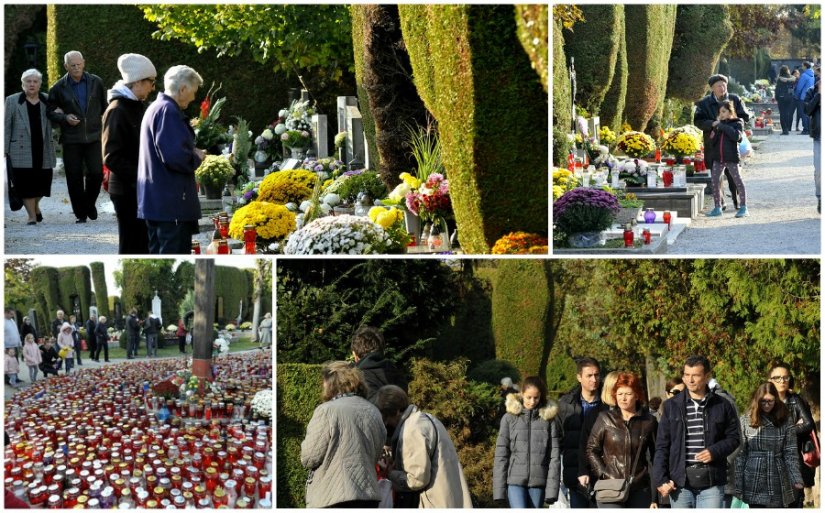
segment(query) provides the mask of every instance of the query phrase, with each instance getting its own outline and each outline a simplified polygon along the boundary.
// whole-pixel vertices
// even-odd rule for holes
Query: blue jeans
[[[719,485],[704,489],[699,490],[688,488],[683,488],[677,489],[670,493],[671,507],[680,509],[693,508],[699,509],[708,508],[722,508],[724,497],[724,485]]]
[[[71,371],[74,365],[74,359],[72,358],[66,358],[65,361],[65,374],[68,375]]]
[[[149,253],[154,254],[191,254],[192,235],[197,232],[197,221],[183,221],[179,222],[171,221],[152,221],[146,220],[149,242]]]
[[[508,484],[507,495],[510,508],[539,508],[543,507],[545,489],[534,487],[530,488]]]
[[[805,110],[804,102],[801,98],[797,100],[797,114],[801,120],[804,132],[809,132],[810,117],[805,114]]]
[[[594,503],[588,497],[578,490],[578,486],[576,489],[568,489],[568,497],[571,510],[572,509],[587,509],[596,507]]]
[[[157,356],[157,348],[158,334],[146,334],[147,342],[147,356]]]

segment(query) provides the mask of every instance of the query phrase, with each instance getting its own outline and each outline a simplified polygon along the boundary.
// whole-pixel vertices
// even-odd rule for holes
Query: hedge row
[[[380,157],[376,145],[376,126],[370,108],[369,98],[363,84],[364,76],[365,33],[368,29],[368,12],[375,7],[366,5],[352,5],[350,9],[351,18],[356,88],[356,93],[365,133],[365,141],[370,159],[370,169],[377,169],[380,163]]]
[[[516,13],[517,33],[523,48],[530,58],[533,68],[539,76],[543,87],[546,93],[549,87],[548,66],[549,23],[548,4],[532,4],[530,5],[515,5]]]
[[[619,48],[612,80],[604,99],[599,112],[601,125],[610,127],[615,133],[620,133],[625,111],[628,79],[628,64],[626,39],[626,24],[624,14],[624,7],[620,6],[622,10],[621,21],[619,29]]]
[[[92,262],[90,265],[95,292],[96,304],[99,316],[105,316],[110,319],[110,314],[108,298],[108,293],[105,276],[104,265],[102,262]]]
[[[547,231],[547,201],[544,195],[525,194],[525,183],[536,190],[546,190],[548,178],[546,157],[548,144],[547,121],[547,96],[517,37],[513,5],[400,5],[399,9],[404,39],[410,58],[419,95],[438,122],[445,167],[450,181],[453,207],[462,248],[469,253],[487,253],[497,239],[506,233],[517,230],[543,233]]]
[[[553,126],[558,128],[563,132],[568,132],[572,127],[571,98],[571,84],[568,71],[569,65],[564,44],[563,28],[561,22],[554,20],[553,25]],[[553,162],[559,162],[560,155],[554,155]]]

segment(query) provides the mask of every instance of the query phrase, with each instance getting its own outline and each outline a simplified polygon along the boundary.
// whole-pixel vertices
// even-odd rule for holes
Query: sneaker
[[[722,215],[722,210],[720,207],[716,207],[705,215],[708,217],[718,217]]]
[[[748,217],[749,215],[748,209],[747,206],[742,206],[742,207],[738,209],[737,213],[735,215],[736,218]]]

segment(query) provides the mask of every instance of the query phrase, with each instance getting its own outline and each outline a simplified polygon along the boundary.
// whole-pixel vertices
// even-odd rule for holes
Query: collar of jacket
[[[630,420],[638,418],[643,418],[651,413],[650,412],[649,408],[637,401],[636,406],[637,406],[636,411]],[[625,422],[623,417],[621,411],[618,406],[611,406],[608,411],[608,415],[616,422]]]
[[[512,393],[507,395],[505,402],[506,412],[517,416],[525,412],[522,402],[522,395]],[[556,417],[558,410],[558,404],[549,398],[545,407],[538,409],[538,416],[544,420],[549,421]]]
[[[23,104],[26,100],[26,96],[25,92],[20,92],[19,95],[18,100],[18,104]],[[41,102],[47,102],[48,98],[43,92],[39,92],[38,94]]]
[[[684,410],[686,411],[688,402],[693,400],[690,396],[690,392],[686,389],[678,395],[683,397],[681,399]],[[718,396],[712,389],[708,388],[706,395],[707,401],[705,407],[706,408],[713,402],[715,401]]]

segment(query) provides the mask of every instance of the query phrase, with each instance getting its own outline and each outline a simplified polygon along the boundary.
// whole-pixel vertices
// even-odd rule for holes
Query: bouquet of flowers
[[[416,177],[405,171],[398,176],[403,181],[392,190],[386,199],[381,200],[382,204],[389,206],[405,206],[406,198],[407,195],[417,190],[421,186],[421,181]]]
[[[291,202],[299,203],[311,196],[315,184],[318,179],[317,173],[305,170],[286,170],[277,172],[271,173],[264,178],[259,187],[259,201],[264,201],[273,203],[284,204]]]
[[[294,100],[288,109],[282,109],[279,113],[279,118],[273,130],[275,135],[289,148],[303,148],[308,147],[311,140],[311,116],[315,114],[315,109],[309,105],[309,101],[303,101]]]
[[[405,224],[404,212],[395,207],[386,208],[381,206],[375,206],[370,209],[368,216],[373,222],[380,226],[387,232],[394,243],[390,250],[392,252],[403,252],[405,248],[409,245],[412,239],[406,229]]]
[[[554,201],[561,197],[566,192],[579,186],[578,180],[571,171],[565,169],[557,168],[553,172],[553,199]]]
[[[349,215],[338,215],[318,218],[291,235],[284,249],[285,254],[309,255],[314,254],[348,254],[357,255],[386,253],[391,246],[392,242],[385,230],[365,217]]]
[[[257,238],[263,242],[267,242],[277,239],[282,239],[288,235],[296,229],[296,218],[295,214],[282,205],[260,201],[254,201],[235,211],[230,221],[229,234],[233,239],[243,240],[244,227],[249,224],[255,227]]]
[[[648,162],[638,159],[624,161],[619,169],[619,178],[625,181],[628,185],[642,186],[646,184]]]
[[[213,351],[217,351],[221,354],[229,353],[230,342],[224,338],[220,337],[213,342]]]
[[[214,155],[207,155],[199,167],[195,170],[195,176],[199,183],[205,186],[220,189],[234,176],[235,171],[227,157]]]
[[[270,419],[272,414],[272,405],[273,399],[272,394],[272,390],[261,390],[256,393],[251,402],[252,411],[256,413],[260,417]]]
[[[196,148],[208,149],[221,144],[225,144],[231,142],[231,137],[224,126],[218,123],[222,107],[226,101],[225,97],[214,99],[214,95],[221,89],[222,85],[219,85],[216,90],[213,83],[204,99],[201,103],[199,117],[192,120],[191,125],[194,129],[196,138],[195,143]]]
[[[237,201],[239,205],[245,205],[254,201],[258,200],[259,190],[259,182],[247,182],[238,192],[238,201]]]
[[[280,136],[283,145],[289,148],[304,148],[308,147],[311,140],[309,131],[303,130],[288,130]]]
[[[578,188],[567,192],[553,204],[553,217],[556,228],[563,233],[570,234],[585,232],[602,231],[610,227],[615,216],[619,210],[619,203],[615,196],[604,190],[592,188]]]
[[[548,254],[548,239],[537,234],[529,233],[519,231],[507,234],[500,238],[494,245],[492,249],[492,254]]]
[[[302,168],[311,171],[318,173],[321,180],[326,180],[330,178],[336,178],[342,174],[345,168],[344,163],[331,157],[318,159],[307,159],[302,164]]]
[[[337,133],[334,139],[334,145],[336,149],[340,149],[341,148],[345,145],[347,138],[347,132],[345,131],[344,131]]]
[[[278,159],[282,156],[282,148],[280,142],[280,134],[278,134],[276,128],[281,120],[276,121],[265,127],[263,131],[255,138],[254,142],[256,146],[256,151],[254,156],[254,160],[259,163],[265,163],[269,158]],[[286,131],[284,126],[282,133]]]
[[[605,145],[612,149],[613,145],[615,144],[617,139],[615,133],[607,126],[602,126],[599,132],[600,142]]]
[[[672,130],[666,134],[662,146],[663,149],[678,158],[680,162],[683,157],[693,154],[700,150],[702,143],[702,139],[701,132],[697,134],[697,128],[690,126],[684,126]]]
[[[155,396],[162,397],[165,399],[178,398],[180,392],[179,387],[172,378],[171,378],[155,384],[151,387]]]
[[[406,204],[408,209],[414,214],[425,220],[432,220],[436,218],[446,218],[452,214],[451,202],[449,192],[449,182],[441,173],[433,173],[428,176],[425,182],[420,185],[418,189],[411,192],[406,195]]]
[[[648,135],[644,133],[636,131],[630,131],[622,134],[619,138],[617,144],[618,149],[623,151],[628,157],[640,159],[652,152],[656,149],[654,140]]]

